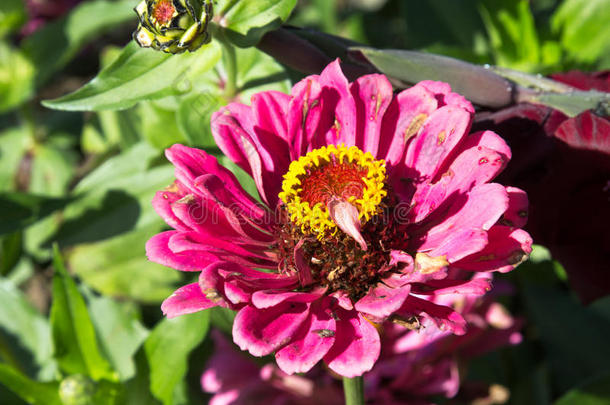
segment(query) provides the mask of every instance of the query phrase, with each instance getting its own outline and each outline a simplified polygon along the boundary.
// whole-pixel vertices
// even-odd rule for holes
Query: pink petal
[[[400,287],[409,283],[424,282],[435,279],[444,279],[447,275],[448,263],[444,259],[445,266],[437,265],[435,269],[431,266],[422,266],[421,260],[428,255],[421,253],[416,254],[418,261],[417,265],[411,255],[401,251],[394,250],[390,253],[391,257],[390,265],[395,266],[400,273],[394,275],[383,282],[392,287]]]
[[[181,196],[175,193],[167,191],[159,191],[154,195],[152,202],[152,206],[159,216],[171,227],[177,230],[184,231],[192,230],[192,229],[173,213],[172,208],[172,204],[181,199]]]
[[[450,262],[454,262],[474,253],[478,252],[485,248],[488,242],[487,232],[481,229],[459,229],[446,236],[442,242],[438,244],[438,246],[428,252],[431,257],[443,256]]]
[[[325,130],[319,130],[319,125],[321,121],[322,108],[321,89],[318,76],[308,76],[293,87],[288,112],[287,118],[289,137],[292,141],[290,145],[290,159],[295,160],[306,153],[308,148],[311,144],[314,137],[317,132],[325,132]]]
[[[252,304],[259,309],[264,309],[273,307],[285,301],[304,303],[308,303],[320,298],[325,291],[325,288],[310,293],[302,292],[296,292],[281,290],[264,290],[256,291],[252,296]]]
[[[418,134],[427,119],[437,108],[437,101],[432,93],[419,84],[399,93],[392,101],[384,117],[380,136],[379,145],[378,157],[384,159],[388,167],[392,167],[402,161],[404,157],[405,146],[409,140]]]
[[[379,356],[380,350],[380,341],[377,329],[359,313],[354,311],[347,311],[340,308],[336,310],[337,322],[337,330],[335,336],[335,343],[324,357],[325,361],[331,370],[343,376],[350,378],[359,376],[368,371],[372,368]]]
[[[361,225],[359,217],[359,212],[357,208],[348,202],[334,198],[327,205],[329,214],[334,223],[345,233],[353,238],[360,246],[362,250],[367,251],[367,245],[361,233]]]
[[[477,185],[466,196],[457,196],[448,202],[453,203],[444,216],[445,220],[439,224],[432,227],[425,235],[425,240],[418,248],[419,251],[431,250],[437,248],[450,239],[453,233],[465,229],[470,230],[475,229],[488,230],[491,226],[495,224],[508,207],[508,196],[506,190],[502,185],[493,183]],[[425,228],[422,227],[418,232],[424,232]]]
[[[407,147],[405,165],[409,170],[407,176],[418,180],[433,179],[439,172],[448,157],[465,136],[470,126],[471,115],[463,109],[452,106],[444,106],[433,112],[426,121],[420,133]]]
[[[527,223],[529,202],[527,195],[523,190],[513,187],[507,187],[507,189],[509,200],[509,205],[501,220],[503,225],[521,228]]]
[[[320,75],[320,84],[322,88],[323,103],[326,110],[331,109],[334,113],[334,118],[335,122],[332,128],[328,132],[323,144],[345,144],[347,147],[356,145],[356,133],[357,129],[356,114],[356,108],[354,100],[349,90],[349,84],[341,69],[339,60],[338,59],[328,65]],[[317,144],[313,147],[319,147]]]
[[[527,258],[532,250],[532,238],[527,232],[521,229],[515,229],[511,227],[496,225],[489,230],[488,235],[489,240],[488,244],[484,249],[477,253],[464,258],[453,265],[459,268],[472,271],[495,271],[506,272],[510,271]]]
[[[475,186],[490,181],[502,171],[506,165],[507,161],[504,155],[483,146],[477,146],[465,150],[454,160],[437,183],[421,185],[417,190],[413,198],[415,205],[411,212],[413,222],[420,222],[444,202],[446,198],[454,194],[463,194]]]
[[[482,296],[491,289],[491,284],[490,280],[478,278],[479,279],[467,280],[431,280],[424,284],[412,286],[412,292],[416,294],[429,295],[433,295],[435,296],[449,294],[468,294]]]
[[[438,305],[429,301],[410,295],[405,302],[400,311],[408,315],[427,315],[438,327],[442,331],[449,330],[458,335],[462,335],[466,333],[466,322],[463,317],[452,309],[446,306]]]
[[[176,144],[166,150],[165,154],[170,161],[174,164],[176,178],[186,187],[191,188],[191,192],[198,193],[197,189],[191,187],[196,183],[196,179],[204,175],[213,175],[221,181],[226,189],[240,205],[249,207],[243,211],[264,215],[265,210],[261,208],[259,203],[246,193],[232,172],[220,165],[215,157],[202,150],[194,148],[190,148],[183,145]]]
[[[464,97],[451,91],[451,87],[448,83],[437,81],[426,80],[419,82],[419,85],[431,91],[439,101],[439,106],[450,105],[459,107],[470,113],[474,113],[474,109],[471,103],[467,101]]]
[[[171,296],[164,300],[161,306],[162,311],[169,319],[180,315],[192,313],[202,310],[217,306],[217,303],[207,298],[202,292],[198,283],[193,283],[184,286],[176,290]]]
[[[289,162],[289,148],[285,140],[275,135],[271,136],[265,135],[255,128],[255,115],[251,107],[237,103],[232,103],[213,114],[211,122],[212,132],[219,147],[228,157],[253,177],[261,198],[271,207],[275,209],[278,199],[277,195],[281,188],[282,176],[287,170]]]
[[[276,91],[264,91],[256,94],[252,96],[251,101],[252,108],[254,109],[257,126],[269,136],[273,137],[277,136],[286,142],[289,140],[288,133],[288,127],[286,118],[291,98],[289,95]]]
[[[373,156],[377,156],[381,127],[384,115],[393,97],[393,91],[392,86],[385,76],[377,74],[369,74],[361,77],[350,85],[350,90],[355,101],[358,120],[357,124],[358,126],[356,144],[360,149],[366,152],[370,152]]]
[[[314,365],[324,357],[335,342],[336,326],[335,320],[325,311],[323,306],[316,305],[316,309],[312,309],[308,320],[303,323],[300,330],[296,333],[294,339],[276,353],[276,360],[279,367],[285,372],[289,374],[309,371]]]
[[[368,293],[356,303],[354,307],[358,311],[368,314],[370,314],[378,318],[386,318],[392,314],[400,308],[409,294],[410,290],[410,285],[394,288],[380,283],[371,288]]]
[[[182,271],[199,271],[209,264],[217,260],[215,255],[207,253],[174,253],[168,246],[171,237],[179,233],[175,231],[166,231],[153,236],[146,244],[146,253],[149,260],[156,263]]]
[[[233,340],[243,350],[247,350],[254,356],[264,356],[291,342],[300,326],[307,319],[309,312],[309,305],[287,301],[271,308],[261,310],[251,306],[246,306],[238,312],[233,325]]]

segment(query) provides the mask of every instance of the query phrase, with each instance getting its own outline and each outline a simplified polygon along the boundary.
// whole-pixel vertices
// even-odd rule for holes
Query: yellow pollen
[[[386,178],[385,160],[375,160],[370,152],[364,152],[355,146],[347,147],[343,145],[329,145],[310,152],[290,164],[288,172],[284,175],[284,179],[279,197],[283,202],[291,221],[301,227],[302,232],[316,235],[319,240],[335,234],[339,229],[330,216],[327,206],[329,199],[341,199],[347,201],[357,208],[361,224],[366,223],[373,216],[381,211],[381,202],[388,192],[384,189]]]

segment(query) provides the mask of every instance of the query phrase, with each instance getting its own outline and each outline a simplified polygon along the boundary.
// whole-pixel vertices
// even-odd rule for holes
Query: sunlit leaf
[[[290,15],[297,2],[296,0],[261,0],[251,1],[219,0],[215,10],[222,27],[226,29],[226,32],[230,39],[239,46],[246,47],[256,44],[265,33],[271,30],[278,28]]]
[[[188,357],[192,350],[200,344],[207,334],[209,327],[210,313],[206,311],[201,311],[193,314],[184,315],[171,319],[165,319],[158,324],[146,341],[144,346],[150,367],[150,388],[153,394],[166,405],[172,405],[174,391],[186,374]]]
[[[65,269],[59,249],[55,245],[53,263],[55,271],[53,278],[53,299],[50,314],[54,352],[55,357],[61,370],[68,374],[81,374],[89,376],[95,380],[105,379],[112,380],[116,379],[116,375],[107,360],[102,356],[96,337],[94,327],[84,300],[77,288],[75,283]]]
[[[203,47],[196,52],[177,55],[171,55],[147,49],[140,48],[133,42],[126,46],[120,56],[109,66],[101,71],[96,78],[75,92],[57,99],[43,102],[46,107],[63,110],[80,111],[119,109],[127,109],[142,100],[148,100],[181,93],[189,89],[191,85],[190,81],[194,75],[210,69],[220,57],[220,50],[215,41]]]

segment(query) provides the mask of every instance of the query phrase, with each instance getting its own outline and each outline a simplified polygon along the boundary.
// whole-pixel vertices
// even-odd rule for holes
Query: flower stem
[[[237,93],[237,60],[235,48],[224,35],[219,28],[216,32],[216,37],[219,41],[222,47],[223,51],[222,55],[224,68],[227,76],[224,88],[224,96],[227,100],[231,100]]]
[[[364,405],[364,391],[363,376],[351,378],[343,377],[343,383],[345,402],[346,405]]]

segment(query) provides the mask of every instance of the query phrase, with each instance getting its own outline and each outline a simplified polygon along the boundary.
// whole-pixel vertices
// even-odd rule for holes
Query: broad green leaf
[[[140,127],[140,120],[134,107],[123,111],[98,111],[97,115],[102,133],[107,143],[108,148],[117,145],[123,150],[130,148],[141,140]]]
[[[100,343],[113,367],[119,374],[121,381],[125,381],[133,376],[135,372],[134,355],[149,333],[138,319],[137,307],[129,303],[121,303],[106,297],[98,297],[93,294],[88,294],[89,311],[93,322],[100,338]]]
[[[255,45],[266,32],[278,28],[290,15],[297,2],[296,0],[253,0],[249,1],[227,0],[219,0],[214,13],[219,16],[219,21],[221,21],[221,25],[225,30],[230,40],[239,46],[244,47]]]
[[[19,127],[10,129],[0,133],[0,191],[14,191],[16,182],[16,176],[20,163],[29,147],[32,141],[26,129]]]
[[[610,3],[606,0],[564,0],[552,18],[552,26],[555,32],[560,32],[562,47],[568,51],[570,58],[578,62],[587,63],[593,63],[600,57],[607,55],[610,51]]]
[[[51,365],[52,361],[52,349],[50,339],[50,328],[47,319],[43,316],[32,306],[24,295],[15,284],[5,279],[0,279],[0,328],[16,337],[17,341],[32,354],[34,362],[40,369]]]
[[[382,50],[370,48],[350,48],[355,52],[359,52],[381,72],[391,77],[407,83],[416,83],[423,80],[437,80],[448,82],[453,90],[461,94],[476,104],[497,108],[509,105],[513,102],[511,83],[488,69],[452,58],[419,52],[399,50]]]
[[[102,355],[96,337],[94,327],[84,300],[78,290],[74,281],[67,272],[57,245],[54,246],[53,264],[55,271],[53,278],[53,299],[50,314],[54,355],[62,371],[67,374],[82,374],[97,380],[105,379],[115,380],[117,376],[106,359]]]
[[[177,126],[176,112],[170,109],[163,108],[160,103],[150,102],[142,102],[139,106],[140,119],[141,125],[141,134],[151,145],[159,149],[164,149],[176,143],[184,144],[186,140],[183,134]]]
[[[610,348],[607,343],[610,339],[610,322],[592,310],[581,306],[576,300],[565,292],[543,285],[537,286],[530,284],[525,286],[525,300],[530,322],[535,326],[549,360],[554,383],[558,388],[562,392],[595,375],[607,371],[607,360],[610,356]],[[586,331],[596,331],[591,333]]]
[[[32,96],[34,88],[35,69],[30,61],[19,49],[13,48],[3,41],[0,41],[0,113],[8,111],[20,105]]]
[[[96,78],[75,92],[57,99],[43,102],[45,106],[55,109],[77,111],[92,111],[125,109],[135,105],[138,101],[159,98],[170,95],[182,93],[186,90],[190,89],[192,77],[213,67],[220,57],[220,50],[216,42],[212,42],[196,52],[177,55],[170,55],[148,49],[139,48],[137,44],[131,42],[124,49],[120,56],[109,66],[101,71]]]
[[[154,396],[162,401],[164,405],[172,405],[174,391],[186,375],[189,354],[201,343],[206,336],[209,328],[210,311],[201,311],[196,313],[185,315],[175,318],[162,320],[153,330],[144,345],[150,368],[150,388]]]
[[[26,12],[23,0],[3,0],[0,3],[0,38],[20,27],[26,21]]]
[[[21,232],[16,232],[14,233],[0,237],[0,276],[6,276],[18,263],[22,253],[22,240],[23,236]]]
[[[595,377],[578,387],[571,390],[556,401],[553,405],[607,405],[610,401],[610,373],[607,372]]]
[[[25,401],[33,405],[62,405],[58,392],[58,383],[42,383],[32,380],[18,371],[5,364],[0,363],[0,384],[4,385]]]
[[[0,193],[0,235],[11,233],[24,228],[49,215],[53,212],[65,206],[71,200],[66,198],[54,198],[18,192],[10,192],[6,193]]]
[[[32,165],[30,174],[29,191],[38,194],[55,197],[59,197],[64,195],[68,185],[72,179],[74,174],[74,167],[77,159],[73,151],[67,150],[45,145],[38,145],[32,152]]]
[[[208,91],[198,93],[194,93],[189,96],[182,99],[176,114],[177,123],[179,128],[188,141],[190,146],[202,148],[211,148],[216,147],[216,143],[213,137],[211,130],[210,122],[212,114],[219,109],[224,103],[222,98],[214,95]]]
[[[68,15],[47,25],[33,34],[24,41],[23,48],[38,69],[37,81],[40,85],[47,80],[56,72],[66,65],[76,54],[81,47],[99,35],[112,29],[125,22],[132,21],[136,19],[133,7],[137,4],[137,0],[121,0],[115,1],[101,0],[83,2],[72,10]]]
[[[79,200],[69,205],[64,212],[64,222],[59,229],[55,238],[64,246],[103,240],[159,221],[158,215],[152,210],[151,201],[155,193],[173,182],[173,168],[169,165],[151,167],[152,161],[160,156],[159,151],[142,142],[121,154],[108,160],[82,180],[75,188],[73,192],[75,196],[80,196]]]
[[[70,266],[79,277],[88,285],[105,295],[120,298],[126,298],[153,304],[157,304],[170,295],[181,277],[179,272],[149,261],[146,257],[145,248],[146,241],[164,229],[160,218],[157,223],[142,228],[101,242],[89,244],[80,244],[71,250],[68,259]],[[124,248],[129,245],[129,249]]]
[[[535,71],[541,59],[539,42],[533,17],[528,0],[484,0],[479,2],[479,9],[489,35],[492,48],[495,58],[495,63],[501,66],[530,71]]]
[[[150,369],[146,355],[145,349],[142,345],[134,357],[136,368],[135,376],[125,383],[125,405],[159,405],[162,403],[152,395],[150,388]]]

